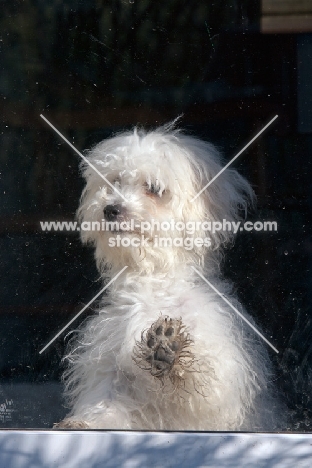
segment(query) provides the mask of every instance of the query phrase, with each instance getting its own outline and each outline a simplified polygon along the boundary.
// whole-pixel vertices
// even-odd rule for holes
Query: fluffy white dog
[[[216,222],[232,222],[240,220],[254,196],[249,183],[233,169],[226,169],[204,191],[200,192],[222,168],[219,154],[213,146],[181,132],[169,125],[149,132],[138,129],[115,136],[98,144],[88,154],[89,164],[83,164],[83,173],[86,183],[78,213],[81,223],[83,242],[94,244],[96,261],[104,281],[112,280],[96,314],[87,319],[70,345],[64,379],[71,413],[55,427],[68,428],[179,430],[245,430],[272,429],[272,402],[269,382],[272,376],[266,350],[255,334],[214,290],[199,275],[208,278],[209,282],[247,317],[240,304],[231,294],[229,285],[220,278],[220,261],[222,246],[233,238],[233,230],[208,230]]]

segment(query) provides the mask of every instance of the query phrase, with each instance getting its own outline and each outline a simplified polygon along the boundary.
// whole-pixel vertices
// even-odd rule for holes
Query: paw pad
[[[192,343],[190,337],[180,319],[173,319],[161,316],[149,329],[142,332],[141,341],[136,343],[133,358],[136,363],[141,369],[148,370],[153,376],[162,380],[167,377],[172,381],[179,380],[183,374],[185,369],[189,367],[194,360],[194,356],[188,349]]]

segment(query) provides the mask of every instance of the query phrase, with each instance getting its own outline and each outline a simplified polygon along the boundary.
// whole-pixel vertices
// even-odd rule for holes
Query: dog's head
[[[161,270],[165,271],[189,263],[201,265],[207,252],[219,250],[220,246],[231,239],[233,231],[218,230],[213,233],[209,228],[216,222],[238,220],[245,211],[249,201],[253,199],[253,192],[248,182],[233,169],[228,169],[221,174],[206,188],[207,184],[219,173],[223,166],[218,153],[212,145],[167,126],[148,132],[137,130],[117,135],[98,144],[87,155],[89,165],[85,162],[82,167],[86,185],[82,195],[78,215],[81,225],[82,241],[95,244],[95,255],[98,266],[111,265],[115,270],[125,265],[139,271],[147,273]]]

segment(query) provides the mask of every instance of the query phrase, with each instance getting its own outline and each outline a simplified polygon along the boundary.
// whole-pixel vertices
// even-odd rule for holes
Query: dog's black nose
[[[116,220],[121,213],[122,211],[122,206],[119,204],[115,205],[107,205],[104,209],[104,216],[107,221],[112,221]]]

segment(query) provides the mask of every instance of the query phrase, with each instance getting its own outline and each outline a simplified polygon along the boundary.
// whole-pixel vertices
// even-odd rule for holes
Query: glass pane
[[[2,1],[1,24],[1,89],[0,265],[1,273],[0,338],[1,348],[0,425],[4,428],[49,428],[68,417],[70,402],[64,396],[64,384],[68,382],[75,409],[64,427],[155,429],[311,431],[311,276],[312,248],[310,219],[312,202],[311,179],[311,27],[306,20],[312,11],[293,11],[292,2],[285,2],[284,9],[273,11],[268,0],[215,2],[169,0],[162,4],[148,0],[49,1],[37,0],[20,2]],[[101,222],[135,222],[130,230],[103,226]],[[81,222],[100,222],[100,231],[83,229]],[[114,136],[115,140],[90,151],[99,143]],[[87,179],[89,189],[79,201]],[[251,186],[257,199],[252,208]],[[164,237],[165,244],[154,244]]]

